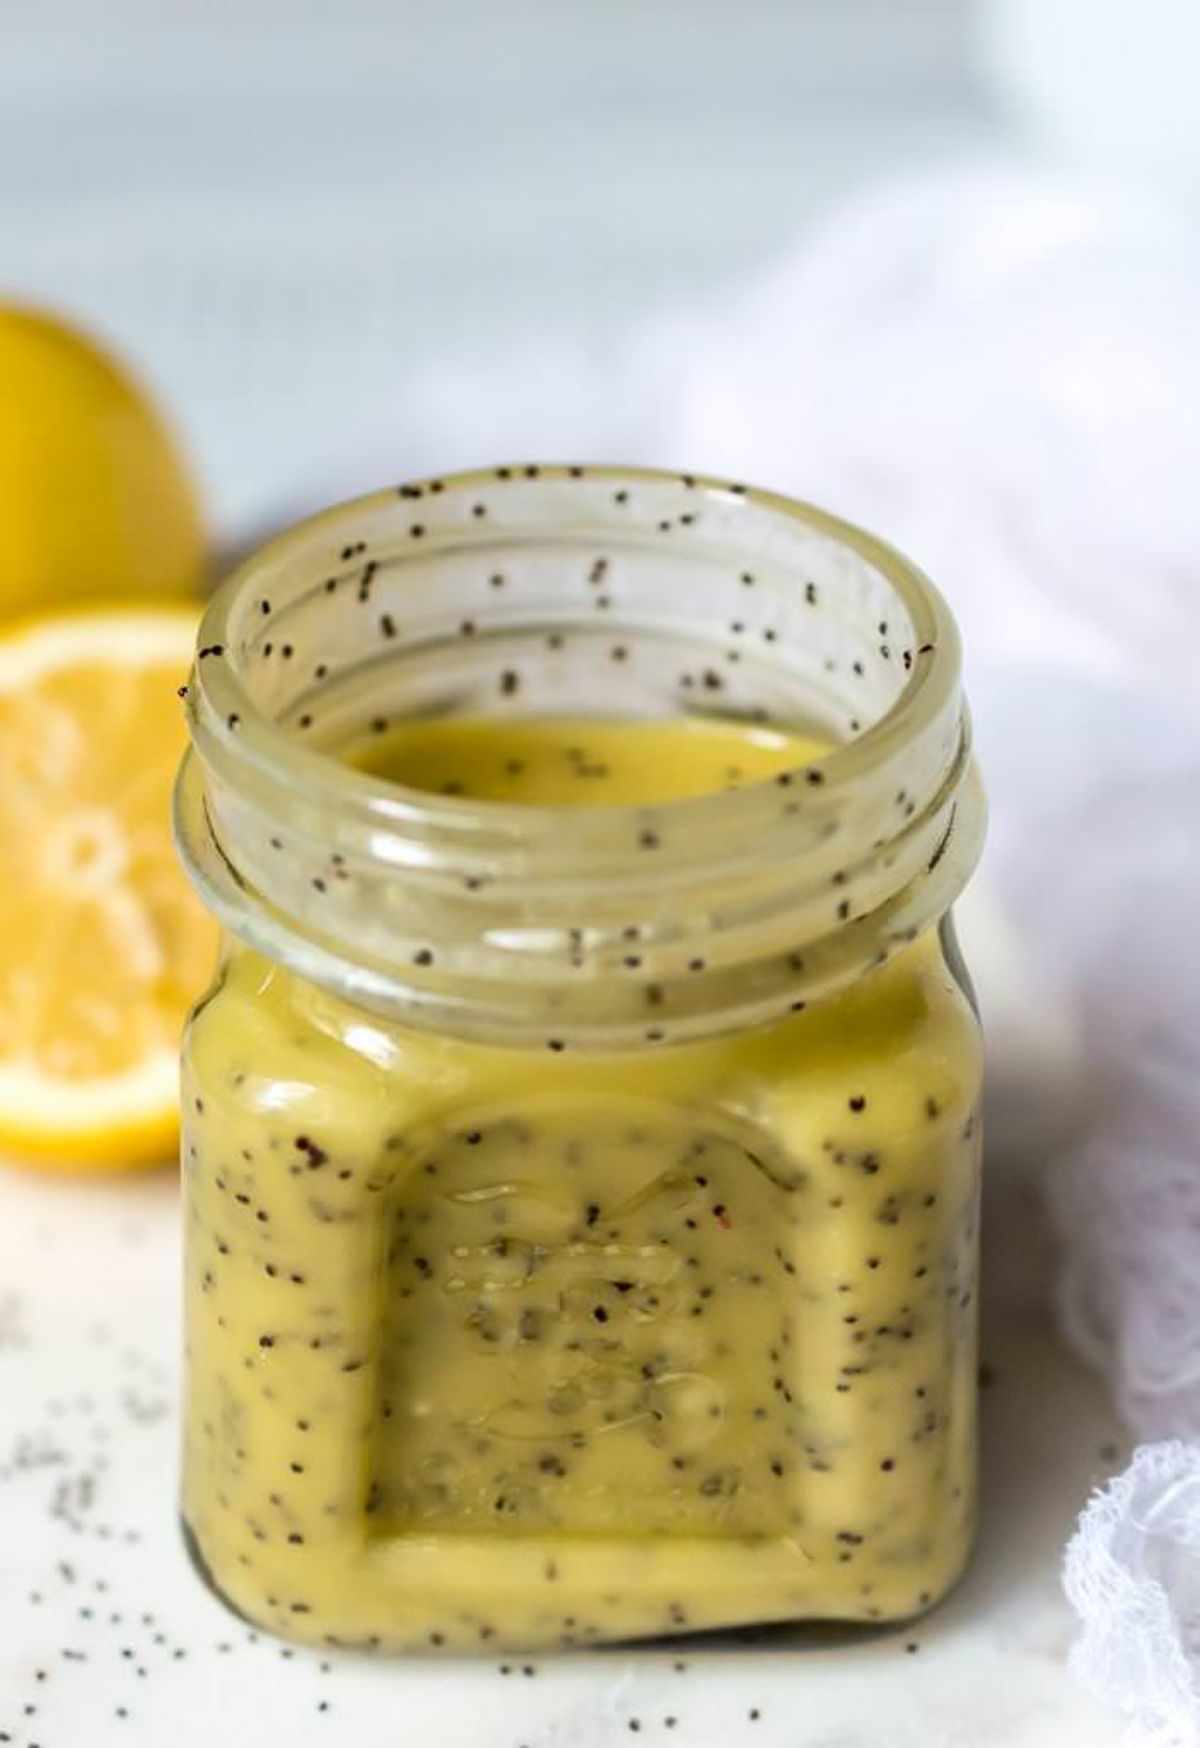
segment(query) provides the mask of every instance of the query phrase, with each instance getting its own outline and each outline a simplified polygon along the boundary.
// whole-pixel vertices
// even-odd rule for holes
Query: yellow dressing
[[[252,1619],[299,1638],[395,1648],[571,1645],[785,1618],[897,1619],[925,1607],[954,1581],[970,1545],[974,1505],[974,1294],[980,1045],[974,1014],[932,934],[838,995],[765,1029],[657,1050],[556,1055],[467,1042],[382,1021],[239,946],[191,1023],[185,1056],[189,1379],[184,1508],[198,1554],[219,1590]],[[353,750],[354,764],[413,787],[564,807],[666,802],[809,764],[822,748],[800,737],[712,722],[416,721]]]
[[[679,800],[770,777],[784,770],[808,764],[829,749],[819,740],[766,728],[749,728],[709,719],[528,719],[499,723],[485,717],[414,720],[352,748],[346,757],[355,767],[413,788],[471,798],[554,806],[635,806]]]

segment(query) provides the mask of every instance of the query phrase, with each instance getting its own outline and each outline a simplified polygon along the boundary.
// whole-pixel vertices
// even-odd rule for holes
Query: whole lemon
[[[0,304],[0,615],[52,607],[73,600],[180,596],[197,590],[204,573],[204,547],[196,498],[174,443],[156,408],[121,366],[90,340],[46,313]]]

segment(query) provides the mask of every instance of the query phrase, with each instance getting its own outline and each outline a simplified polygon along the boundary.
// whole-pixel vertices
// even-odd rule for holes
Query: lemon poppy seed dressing
[[[943,914],[974,845],[945,804],[958,709],[948,690],[899,802],[894,768],[869,793],[838,771],[849,722],[814,707],[828,681],[819,642],[802,727],[777,707],[765,666],[741,696],[726,646],[681,658],[660,596],[640,619],[637,594],[662,573],[611,531],[584,554],[572,520],[553,576],[528,514],[554,535],[565,503],[687,530],[711,516],[714,548],[699,573],[712,619],[798,637],[773,602],[836,596],[846,556],[830,534],[801,528],[811,552],[799,586],[778,551],[762,581],[748,569],[749,535],[779,537],[774,508],[698,482],[561,469],[421,487],[421,535],[402,492],[385,541],[370,515],[291,537],[303,545],[244,577],[197,673],[208,694],[191,704],[211,808],[202,813],[195,764],[180,789],[180,837],[211,902],[237,934],[185,1043],[188,1365],[184,1511],[197,1554],[216,1588],[251,1618],[296,1637],[393,1649],[564,1645],[792,1618],[897,1619],[929,1605],[962,1569],[974,1513],[974,1323],[980,1051]],[[855,573],[828,647],[845,645],[849,608],[893,615],[900,677],[917,661],[920,606]],[[291,771],[278,787],[264,752],[307,719],[321,734],[321,756],[303,761],[334,813]],[[339,694],[337,637],[305,635],[305,614],[344,593],[355,655]],[[420,671],[375,658],[375,643],[426,645]],[[881,707],[866,686],[838,706],[864,723]],[[285,696],[279,661],[326,670]],[[355,581],[318,575],[322,548],[356,566]],[[457,518],[491,525],[465,560]],[[437,628],[417,626],[429,570]],[[669,564],[691,584],[704,549]],[[747,573],[772,616],[749,617]],[[696,688],[727,709],[691,711]],[[204,861],[202,825],[222,848]]]

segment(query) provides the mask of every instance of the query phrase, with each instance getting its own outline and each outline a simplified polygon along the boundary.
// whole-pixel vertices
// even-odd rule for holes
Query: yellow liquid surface
[[[188,1373],[184,1506],[194,1544],[216,1587],[250,1618],[295,1638],[387,1648],[542,1648],[782,1619],[896,1620],[942,1595],[963,1566],[973,1529],[976,1233],[980,1048],[976,1018],[932,936],[838,995],[765,1029],[653,1051],[556,1055],[469,1043],[384,1023],[238,947],[192,1022],[185,1056]],[[562,807],[667,801],[805,765],[822,749],[801,738],[710,724],[446,721],[415,724],[354,751],[354,763],[411,786]]]
[[[782,771],[808,765],[829,748],[817,740],[768,729],[734,727],[711,720],[519,720],[501,725],[487,718],[415,721],[352,749],[347,759],[358,768],[413,788],[470,798],[567,807],[646,805],[683,799],[768,778]]]

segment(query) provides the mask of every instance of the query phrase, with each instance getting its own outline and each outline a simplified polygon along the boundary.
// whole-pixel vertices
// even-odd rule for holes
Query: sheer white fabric
[[[1195,228],[1163,202],[995,170],[902,187],[845,215],[765,281],[733,295],[725,307],[661,323],[603,368],[550,351],[481,391],[440,374],[424,399],[436,448],[456,458],[464,431],[475,449],[630,453],[756,479],[823,501],[887,532],[943,582],[962,621],[995,826],[988,867],[1035,967],[1070,1003],[1079,1069],[1072,1120],[1023,1141],[1024,1166],[1042,1173],[1061,1251],[1055,1294],[1068,1339],[1109,1377],[1121,1413],[1147,1445],[1086,1511],[1066,1557],[1067,1587],[1084,1629],[1074,1664],[1081,1677],[1128,1716],[1134,1740],[1174,1748],[1200,1741],[1200,927],[1195,919],[1200,880],[1200,256]]]
[[[1195,1748],[1200,1741],[1200,1448],[1181,1440],[1141,1446],[1127,1470],[1091,1500],[1065,1557],[1065,1587],[1083,1623],[1083,1634],[1072,1653],[1072,1667],[1095,1691],[1122,1710],[1130,1721],[1129,1738],[1139,1748]]]
[[[1195,915],[1200,882],[1200,497],[1200,256],[1195,228],[1164,204],[996,172],[926,183],[864,206],[732,309],[677,337],[660,449],[831,501],[887,531],[943,581],[963,622],[995,825],[989,868],[1037,966],[1072,1004],[1081,1068],[1076,1121],[1030,1161],[1043,1171],[1061,1254],[1054,1292],[1068,1339],[1107,1374],[1126,1422],[1148,1444],[1086,1511],[1066,1556],[1067,1590],[1084,1627],[1073,1665],[1083,1680],[1127,1715],[1133,1741],[1168,1748],[1200,1743],[1200,928]]]

